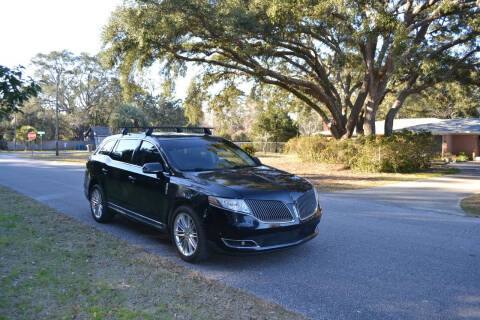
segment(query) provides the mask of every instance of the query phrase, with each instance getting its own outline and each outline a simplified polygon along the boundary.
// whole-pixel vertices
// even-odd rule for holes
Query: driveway
[[[18,158],[0,153],[0,184],[43,202],[75,218],[152,252],[194,269],[206,277],[213,278],[271,300],[316,319],[480,319],[480,219],[461,216],[458,206],[458,198],[479,191],[479,165],[467,165],[465,173],[422,181],[404,183],[373,189],[321,194],[324,212],[318,237],[302,246],[284,251],[256,256],[234,257],[217,255],[201,265],[189,265],[182,262],[162,234],[117,216],[113,224],[101,225],[93,223],[82,189],[83,167]]]
[[[480,162],[451,163],[449,166],[455,168],[460,169],[461,173],[453,175],[449,175],[418,181],[413,181],[405,182],[374,188],[370,188],[355,190],[343,191],[332,193],[324,193],[325,197],[337,199],[356,199],[360,201],[372,202],[386,205],[398,208],[413,209],[415,213],[424,212],[438,213],[463,216],[465,215],[459,204],[460,200],[474,193],[480,192]]]

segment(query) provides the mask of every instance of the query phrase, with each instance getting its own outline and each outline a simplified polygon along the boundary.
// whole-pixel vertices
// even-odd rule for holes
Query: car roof
[[[188,133],[181,133],[159,132],[153,132],[151,136],[148,136],[143,133],[133,133],[121,134],[113,135],[107,138],[114,138],[118,139],[125,138],[149,139],[163,140],[167,140],[183,138],[211,138],[214,140],[223,138],[211,135]]]

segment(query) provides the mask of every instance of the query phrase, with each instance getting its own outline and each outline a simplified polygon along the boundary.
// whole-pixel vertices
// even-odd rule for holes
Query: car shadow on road
[[[303,245],[276,251],[245,255],[235,255],[219,253],[212,250],[208,260],[204,261],[196,266],[200,269],[218,270],[232,272],[245,269],[247,267],[267,268],[277,264],[294,263],[297,255],[308,255],[310,250],[314,250],[314,246],[309,241]],[[187,263],[183,263],[177,254],[173,244],[171,242],[167,233],[135,221],[121,215],[117,214],[113,222],[113,226],[120,229],[134,233],[142,238],[137,244],[148,252],[166,257],[176,262],[180,262],[187,266],[192,266]]]

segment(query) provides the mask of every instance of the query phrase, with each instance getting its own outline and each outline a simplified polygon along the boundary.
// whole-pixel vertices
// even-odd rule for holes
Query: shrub
[[[0,137],[0,150],[8,150],[8,146],[7,141],[2,138],[4,137]]]
[[[216,135],[223,138],[228,140],[232,140],[232,138],[230,134],[228,132],[224,131],[221,131],[216,134]]]
[[[251,141],[248,136],[245,132],[241,132],[241,133],[233,135],[232,137],[232,141],[242,142]]]
[[[456,161],[458,162],[462,162],[469,161],[470,159],[470,157],[464,152],[460,152],[456,157]]]
[[[342,164],[349,168],[357,170],[376,172],[400,172],[404,173],[417,171],[428,168],[434,155],[431,146],[433,142],[433,136],[429,133],[422,133],[416,134],[406,131],[394,133],[391,137],[382,137],[378,138],[374,136],[362,137],[354,139],[337,140],[322,136],[305,137],[290,139],[285,146],[285,152],[293,153],[297,153],[302,160],[307,161]]]
[[[253,156],[255,155],[255,149],[253,145],[254,144],[245,144],[241,146],[241,149],[250,155]]]

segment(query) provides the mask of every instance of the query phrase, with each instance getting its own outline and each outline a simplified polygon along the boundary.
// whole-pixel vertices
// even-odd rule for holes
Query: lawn
[[[465,212],[467,216],[476,217],[480,217],[480,194],[476,194],[463,199],[462,199],[460,203],[461,207]]]
[[[355,171],[347,169],[340,165],[305,162],[301,161],[295,154],[258,153],[257,155],[262,162],[267,165],[289,172],[293,173],[308,179],[321,191],[335,191],[349,189],[367,188],[400,182],[432,178],[447,174],[459,173],[459,169],[447,168],[435,164],[430,170],[424,172],[407,174],[387,173],[376,173]]]
[[[301,315],[286,310],[278,305],[215,281],[204,278],[194,271],[147,252],[140,248],[126,243],[37,202],[0,186],[0,319],[226,319],[303,319]]]
[[[31,152],[15,152],[22,157],[32,159],[51,161],[57,161],[65,163],[80,165],[84,165],[88,159],[90,153],[86,151],[60,151],[57,157],[54,152],[46,151],[42,152],[33,152],[33,156]]]

